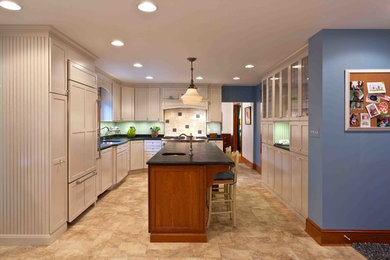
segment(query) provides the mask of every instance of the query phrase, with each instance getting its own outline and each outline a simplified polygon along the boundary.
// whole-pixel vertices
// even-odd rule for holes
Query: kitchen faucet
[[[189,155],[192,156],[193,154],[192,150],[193,151],[192,145],[193,137],[192,133],[191,132],[189,136],[183,133],[179,135],[178,139],[181,139],[182,136],[189,137],[190,139],[190,144]]]
[[[100,134],[102,130],[106,128],[107,129],[106,136],[110,131],[109,127],[106,126],[100,129]]]

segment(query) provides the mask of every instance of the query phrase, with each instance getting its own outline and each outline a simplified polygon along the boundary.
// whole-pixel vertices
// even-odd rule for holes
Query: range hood
[[[184,104],[183,103],[181,100],[173,99],[167,99],[162,101],[162,110],[173,109],[180,108],[178,109],[185,108],[193,108],[197,109],[208,110],[208,101],[202,101],[198,104],[194,105],[190,105]]]

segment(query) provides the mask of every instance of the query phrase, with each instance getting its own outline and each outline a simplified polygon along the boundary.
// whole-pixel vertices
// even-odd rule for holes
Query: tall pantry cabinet
[[[307,218],[308,214],[308,86],[308,67],[307,48],[304,48],[278,66],[263,79],[261,97],[262,105],[261,118],[261,145],[262,177],[264,186],[281,200],[299,216],[303,219]],[[289,148],[273,145],[278,141],[289,138]]]
[[[1,123],[0,128],[0,191],[2,195],[0,206],[0,244],[49,244],[67,229],[68,199],[67,183],[68,159],[67,151],[68,139],[67,133],[68,121],[67,60],[72,60],[93,70],[96,57],[61,33],[49,26],[0,25],[0,52],[3,56],[0,60],[1,75],[0,80],[0,116]]]

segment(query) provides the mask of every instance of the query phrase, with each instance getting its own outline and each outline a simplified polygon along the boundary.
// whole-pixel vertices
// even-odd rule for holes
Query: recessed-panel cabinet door
[[[84,131],[85,127],[85,93],[84,86],[80,84],[71,81],[69,82],[70,86],[69,104],[70,114],[70,121],[69,123],[70,127],[70,131],[71,133]]]
[[[136,170],[144,168],[144,162],[143,158],[144,154],[144,142],[142,141],[131,141],[131,146],[130,144],[131,150],[130,158],[131,162],[131,170]]]
[[[268,150],[267,146],[264,144],[262,144],[262,156],[261,154],[262,162],[262,177],[263,183],[268,183],[268,161],[267,163],[268,157],[267,159]]]
[[[66,223],[67,217],[67,97],[62,95],[51,94],[50,109],[50,150],[51,160],[50,183],[50,234]]]
[[[299,212],[301,212],[302,206],[302,164],[300,156],[299,156],[292,154],[291,157],[292,177],[292,206]]]
[[[102,168],[102,193],[113,185],[113,152],[112,148],[108,148],[108,149],[102,151],[102,156],[101,160]]]
[[[280,150],[276,149],[275,150],[274,164],[275,162],[274,169],[274,189],[280,196],[282,193],[282,153]]]
[[[267,159],[268,165],[267,163],[268,177],[268,185],[272,188],[270,189],[274,189],[275,179],[274,173],[275,165],[275,149],[271,147],[268,147],[267,151],[267,155],[268,161]]]
[[[134,104],[135,103],[134,96],[134,88],[126,87],[122,87],[122,120],[134,121]]]
[[[118,121],[121,120],[121,86],[114,82],[113,85],[113,119],[114,121]]]
[[[85,130],[88,131],[96,131],[96,122],[97,114],[96,110],[97,98],[96,90],[91,88],[86,88],[85,93]]]
[[[301,124],[301,150],[302,154],[307,155],[308,155],[308,123],[306,122]]]
[[[262,122],[262,142],[264,143],[268,143],[268,124],[264,122]]]
[[[84,181],[84,185],[85,191],[84,190],[85,202],[85,208],[89,207],[91,205],[95,202],[97,198],[96,193],[96,176],[92,176]]]
[[[84,171],[87,173],[95,170],[96,168],[96,154],[97,150],[96,145],[96,132],[94,131],[92,132],[86,132],[85,134],[84,159]]]
[[[146,88],[135,88],[135,120],[138,121],[147,121],[148,119],[148,89]]]
[[[70,152],[69,153],[69,180],[67,181],[71,182],[81,177],[86,173],[85,164],[85,155],[86,157],[85,150],[85,135],[84,131],[79,133],[73,133],[69,141]]]
[[[301,148],[301,126],[299,122],[290,122],[290,150],[294,152],[300,152]]]
[[[301,210],[302,215],[306,218],[308,217],[308,161],[307,157],[302,157],[301,161],[302,165],[302,212]]]
[[[267,134],[268,134],[267,138],[268,138],[267,142],[269,145],[273,145],[274,144],[273,135],[274,127],[273,123],[269,123],[271,124],[268,124],[268,130]]]
[[[150,121],[159,121],[160,119],[160,88],[149,88],[148,91],[148,113],[147,120]]]
[[[67,69],[66,52],[66,47],[51,39],[51,63],[50,92],[59,94],[66,95],[67,87],[67,77],[66,73]]]
[[[290,202],[291,200],[292,179],[291,166],[291,159],[290,152],[286,152],[282,153],[282,196],[285,201]]]
[[[80,214],[85,210],[85,196],[84,192],[85,192],[84,186],[84,182],[77,182],[77,181],[70,184],[69,185],[69,212],[68,221],[72,221]]]

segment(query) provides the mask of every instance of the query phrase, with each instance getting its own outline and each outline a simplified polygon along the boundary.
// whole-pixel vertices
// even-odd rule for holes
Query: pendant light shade
[[[194,84],[193,77],[193,62],[197,59],[193,57],[188,57],[190,58],[186,58],[191,62],[191,83],[189,87],[186,92],[181,98],[184,104],[190,105],[194,105],[199,104],[202,100],[202,96],[199,95],[197,89]]]

